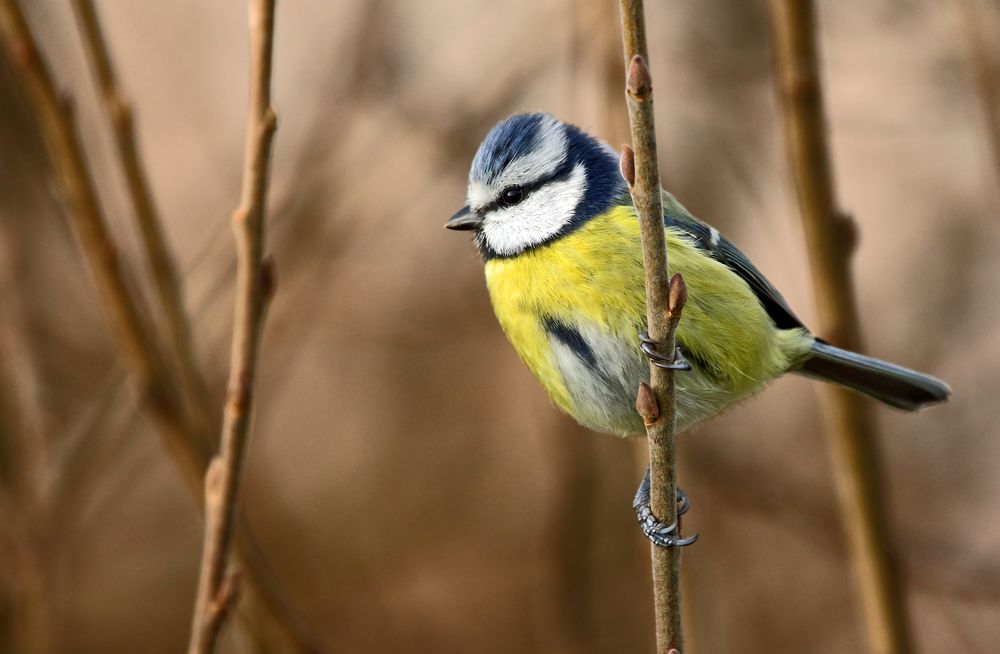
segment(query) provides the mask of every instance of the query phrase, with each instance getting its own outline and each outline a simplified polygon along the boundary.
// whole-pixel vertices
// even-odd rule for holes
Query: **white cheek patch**
[[[549,183],[534,191],[520,204],[510,207],[501,207],[486,215],[481,230],[481,237],[492,250],[501,255],[511,255],[544,241],[555,234],[572,220],[577,206],[584,194],[586,186],[586,177],[583,165],[578,162],[566,179]]]

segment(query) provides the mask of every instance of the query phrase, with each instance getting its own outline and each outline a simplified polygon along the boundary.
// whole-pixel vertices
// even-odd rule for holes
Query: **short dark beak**
[[[475,214],[468,206],[464,206],[449,219],[445,226],[446,228],[454,230],[474,230],[479,228],[482,223],[482,219]]]

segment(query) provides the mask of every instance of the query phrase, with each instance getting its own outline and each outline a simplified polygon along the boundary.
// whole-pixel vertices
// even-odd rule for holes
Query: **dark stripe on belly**
[[[592,368],[596,368],[597,362],[595,354],[578,330],[554,318],[546,317],[543,320],[543,325],[546,332],[568,347],[585,363]]]

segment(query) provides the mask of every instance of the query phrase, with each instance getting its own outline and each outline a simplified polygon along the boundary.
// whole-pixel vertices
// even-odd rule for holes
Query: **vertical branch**
[[[112,329],[124,353],[124,359],[146,409],[154,422],[183,477],[191,487],[201,490],[203,474],[209,463],[211,433],[187,417],[175,386],[129,286],[84,156],[69,100],[57,91],[52,75],[29,28],[18,0],[0,0],[0,39],[27,93],[70,219],[95,280]],[[241,522],[237,544],[246,575],[267,611],[275,631],[301,651],[312,648],[313,636],[301,621],[272,575],[246,523]]]
[[[241,201],[232,218],[237,250],[237,280],[229,380],[219,454],[210,465],[205,482],[206,504],[206,525],[202,561],[189,652],[201,654],[214,651],[220,630],[235,595],[233,578],[227,569],[235,523],[242,462],[250,432],[252,394],[265,309],[275,287],[271,262],[264,259],[266,197],[271,148],[277,123],[270,101],[275,0],[250,0],[250,94]]]
[[[0,485],[0,520],[4,526],[0,533],[0,607],[4,608],[4,620],[0,622],[0,647],[7,647],[6,651],[42,654],[55,651],[56,638],[53,634],[52,591],[47,573],[49,561],[45,547],[45,539],[41,537],[31,515],[25,508],[38,508],[24,505],[22,499],[11,495],[8,488]]]
[[[816,41],[816,23],[813,4],[810,0],[771,0],[778,84],[783,105],[788,156],[793,172],[809,252],[821,334],[838,346],[860,351],[861,338],[849,261],[857,239],[852,222],[837,207],[826,129]],[[824,385],[822,391],[844,526],[848,536],[872,652],[882,653],[910,651],[910,642],[904,600],[893,559],[881,489],[880,456],[871,417],[861,397],[835,385]]]
[[[0,526],[0,616],[0,651],[22,651],[43,654],[54,651],[52,594],[50,577],[51,559],[46,530],[49,520],[50,496],[46,493],[42,479],[49,462],[48,446],[51,430],[38,374],[38,364],[29,334],[30,315],[22,301],[26,253],[14,245],[15,229],[0,229],[0,294],[4,299],[0,307]],[[16,214],[0,203],[5,228]],[[4,99],[12,98],[3,92]]]
[[[667,284],[668,272],[655,133],[651,76],[647,64],[648,56],[642,0],[621,0],[621,9],[625,55],[628,62],[627,97],[633,149],[625,147],[622,157],[622,170],[629,187],[639,219],[644,260],[648,333],[664,352],[675,353],[675,332],[686,295],[682,278],[678,275]],[[643,385],[639,390],[637,405],[646,425],[649,444],[652,512],[662,523],[669,524],[676,520],[676,419],[674,401],[674,371],[650,365],[650,386]],[[680,597],[680,548],[652,546],[652,559],[657,645],[658,652],[683,651]]]
[[[187,409],[204,430],[211,430],[210,413],[206,410],[207,386],[197,366],[188,316],[184,308],[179,275],[169,251],[137,145],[132,108],[120,87],[93,0],[74,0],[74,7],[84,46],[113,135],[118,156],[123,172],[159,304],[163,314],[180,384],[179,390]]]
[[[113,329],[124,351],[126,360],[142,396],[162,429],[187,479],[196,481],[200,476],[199,453],[185,446],[186,433],[177,418],[177,400],[165,380],[165,366],[145,325],[130,289],[82,151],[69,100],[57,92],[52,76],[30,32],[17,0],[0,0],[0,25],[7,50],[27,89],[69,214],[84,251],[87,255]]]
[[[979,15],[974,0],[958,0],[965,27],[970,63],[979,95],[990,142],[990,146],[995,172],[1000,180],[1000,67],[996,62],[995,48],[990,48],[990,41],[983,23],[984,17]]]

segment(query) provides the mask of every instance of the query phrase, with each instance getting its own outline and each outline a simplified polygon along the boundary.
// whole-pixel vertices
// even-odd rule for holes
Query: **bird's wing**
[[[671,195],[664,190],[662,197],[664,212],[664,222],[666,226],[683,232],[688,235],[696,245],[714,259],[725,265],[746,282],[760,301],[771,319],[779,329],[805,328],[802,322],[797,318],[780,293],[738,248],[715,229],[694,217]]]

